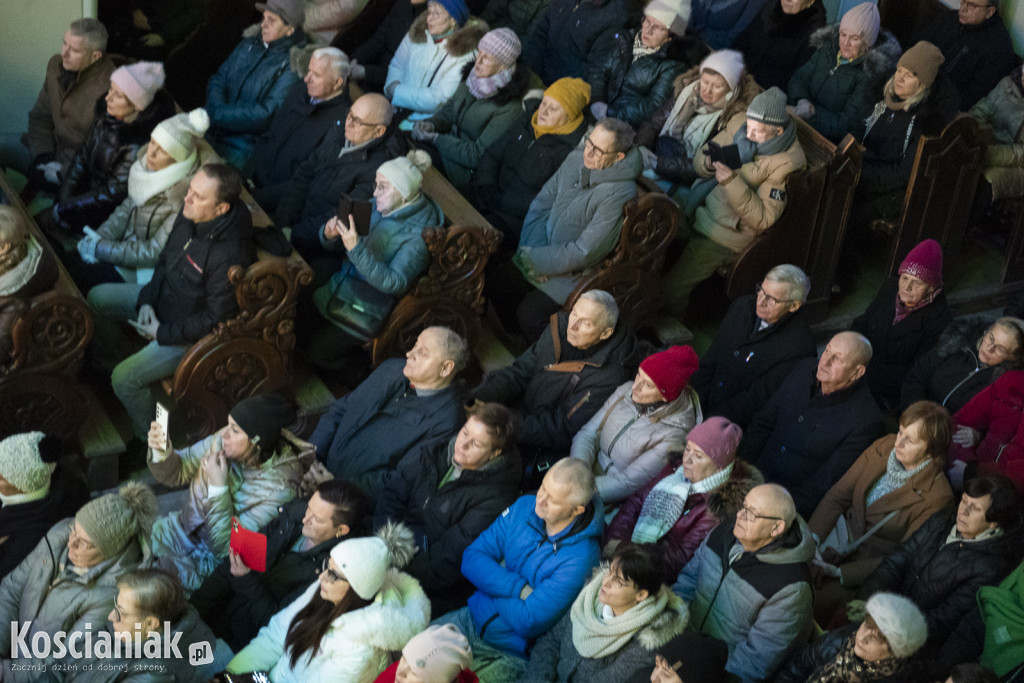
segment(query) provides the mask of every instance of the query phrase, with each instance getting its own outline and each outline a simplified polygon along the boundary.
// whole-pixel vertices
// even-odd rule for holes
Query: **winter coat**
[[[303,30],[312,35],[317,43],[323,45],[330,44],[335,35],[354,21],[368,5],[369,0],[305,0],[305,16],[303,24]]]
[[[573,438],[570,456],[587,462],[594,471],[598,492],[605,504],[611,506],[617,505],[645,484],[667,464],[671,453],[682,453],[688,432],[702,420],[701,407],[693,391],[687,388],[673,401],[664,404],[645,414],[631,398],[632,380],[621,384]]]
[[[853,638],[859,628],[859,623],[854,623],[823,633],[812,643],[797,650],[779,673],[773,678],[774,683],[806,683],[825,666],[834,662],[849,639]],[[828,678],[833,683],[855,683],[862,680],[868,680],[874,683],[922,683],[933,681],[935,677],[928,677],[921,669],[927,669],[926,662],[904,662],[890,675],[881,676],[874,674],[869,677],[859,671],[858,664],[851,663],[849,676]]]
[[[765,406],[755,416],[740,445],[739,455],[760,468],[766,480],[786,487],[791,493],[801,515],[809,516],[828,491],[842,476],[869,445],[883,433],[879,408],[862,378],[850,386],[827,395],[822,394],[816,379],[817,359],[809,358],[799,362]]]
[[[66,87],[61,83],[64,72],[60,53],[52,56],[47,64],[44,80],[36,101],[28,115],[28,129],[24,139],[34,165],[56,160],[65,168],[69,165],[93,125],[95,114],[94,106],[97,100],[102,100],[110,87],[110,77],[119,64],[109,55],[105,55],[81,72],[70,78],[70,84]]]
[[[395,53],[414,22],[426,9],[426,3],[396,2],[392,4],[391,8],[380,25],[352,54],[352,58],[365,67],[366,71],[364,82],[368,90],[383,90],[389,65]]]
[[[992,127],[995,139],[994,144],[989,144],[985,162],[984,177],[992,185],[993,200],[1024,196],[1024,90],[1021,86],[1021,71],[1017,69],[1008,76],[999,81],[990,93],[971,108],[970,113],[982,123]]]
[[[925,652],[944,642],[947,636],[975,604],[979,587],[998,584],[1020,560],[1023,549],[1020,518],[1003,530],[1003,535],[979,541],[956,540],[947,544],[947,538],[956,523],[957,510],[953,509],[935,513],[908,539],[886,557],[858,591],[857,598],[865,600],[878,591],[898,592],[913,600],[925,616],[929,635]]]
[[[525,656],[531,642],[551,629],[569,608],[599,562],[599,542],[603,527],[603,506],[596,496],[570,525],[553,536],[548,535],[544,522],[535,512],[536,495],[526,495],[521,497],[501,514],[464,552],[461,572],[477,589],[467,602],[478,637],[492,646],[509,653]],[[533,590],[524,600],[519,597],[526,585]]]
[[[208,82],[205,108],[209,115],[211,124],[206,137],[217,152],[228,161],[239,167],[244,167],[259,134],[269,129],[275,113],[282,105],[291,87],[300,80],[292,65],[293,51],[296,55],[306,43],[306,35],[299,29],[290,36],[282,37],[265,47],[259,27],[246,29],[243,39]]]
[[[604,605],[599,601],[598,594],[608,569],[597,574],[576,598],[572,610],[564,615],[554,627],[539,639],[531,654],[527,669],[519,683],[565,682],[570,683],[619,683],[630,679],[634,673],[651,668],[650,663],[658,650],[674,637],[682,633],[688,622],[688,609],[685,603],[665,586],[657,593],[620,616],[625,616],[635,609],[651,611],[650,620],[639,626],[622,644],[608,642],[604,650],[619,645],[615,650],[599,657],[585,656],[577,649],[576,640],[587,638],[591,632],[577,622],[577,613],[583,613],[592,627],[600,620]],[[610,641],[615,635],[622,639],[622,628],[613,622],[602,624],[601,634]]]
[[[657,543],[663,557],[666,584],[672,584],[683,568],[693,557],[697,549],[711,530],[721,522],[735,516],[742,506],[746,495],[752,487],[765,482],[762,476],[756,468],[740,460],[735,460],[731,475],[725,482],[708,493],[690,493],[683,512],[674,525]],[[656,485],[668,476],[676,472],[682,465],[681,460],[665,467],[623,503],[618,512],[606,528],[604,540],[606,545],[610,541],[629,542],[647,497]]]
[[[348,313],[330,314],[330,302],[343,301],[353,305],[353,310],[390,311],[398,300],[415,285],[417,278],[429,266],[430,254],[421,234],[425,228],[440,226],[443,222],[443,214],[437,203],[420,193],[413,202],[386,216],[382,216],[377,210],[376,198],[371,201],[372,209],[368,236],[362,237],[354,248],[347,251],[347,257],[341,267],[324,286],[314,292],[313,300],[321,314],[329,321],[355,338],[368,339],[365,328],[366,320],[345,318]],[[345,251],[341,239],[325,240],[321,231],[321,242],[328,250]],[[387,323],[386,313],[380,320],[375,333]]]
[[[545,84],[549,85],[564,77],[588,78],[593,61],[597,56],[596,51],[607,45],[611,45],[616,32],[634,24],[631,8],[625,0],[549,0],[543,13],[523,42],[523,59]]]
[[[541,282],[527,278],[530,283],[558,303],[563,304],[578,284],[619,244],[625,203],[637,195],[636,180],[643,170],[642,157],[637,148],[631,148],[623,159],[602,170],[591,170],[584,167],[583,151],[575,150],[568,155],[554,176],[550,178],[533,201],[524,220],[518,253],[523,263],[532,274],[546,276],[548,280]]]
[[[978,463],[977,474],[981,476],[1000,474],[1007,476],[1014,481],[1019,491],[1024,491],[1024,371],[1017,370],[1006,372],[992,384],[981,391],[953,416],[957,426],[967,426],[982,433],[981,441],[968,449],[955,443],[950,447],[950,460],[959,460]]]
[[[463,26],[455,29],[453,34],[435,43],[427,29],[426,14],[421,14],[414,21],[407,34],[398,47],[388,67],[385,87],[398,83],[391,96],[392,106],[412,111],[411,120],[424,119],[439,111],[446,101],[454,95],[461,81],[464,65],[475,60],[477,44],[487,30],[486,24],[471,16]]]
[[[433,439],[450,437],[464,422],[464,413],[454,385],[422,397],[417,395],[403,375],[404,361],[400,359],[389,359],[378,366],[370,376],[349,393],[334,401],[320,420],[309,440],[316,447],[318,457],[336,477],[349,479],[376,498],[380,496],[388,474],[408,451],[418,444]]]
[[[976,25],[964,25],[959,22],[958,9],[949,9],[941,12],[921,33],[916,39],[929,41],[938,47],[945,58],[942,69],[959,94],[959,111],[966,111],[991,91],[1002,77],[1014,69],[1019,61],[1014,52],[1012,42],[1003,18],[998,11],[991,17]]]
[[[873,487],[885,474],[888,461],[896,442],[896,435],[887,435],[875,441],[828,492],[808,522],[809,529],[823,540],[827,537],[840,517],[844,518],[852,540],[859,539],[891,513],[897,513],[838,565],[842,573],[842,586],[854,589],[864,582],[884,558],[910,537],[928,518],[952,504],[953,494],[941,463],[933,459],[906,484],[867,505],[867,497]]]
[[[157,93],[152,103],[131,122],[119,120],[107,113],[105,98],[101,97],[94,104],[94,122],[81,146],[68,166],[62,180],[54,210],[58,221],[79,230],[86,225],[97,226],[106,219],[127,195],[128,174],[140,148],[147,143],[156,125],[174,114],[174,102],[168,93],[161,89]]]
[[[67,545],[74,522],[74,518],[68,518],[56,524],[17,568],[5,577],[0,586],[0,677],[6,682],[17,683],[35,681],[38,671],[24,669],[26,664],[51,664],[56,653],[51,649],[49,657],[35,658],[31,652],[34,633],[48,633],[51,637],[59,631],[85,633],[87,629],[98,631],[106,625],[117,594],[116,578],[120,575],[149,565],[149,558],[145,556],[137,538],[133,537],[122,551],[114,557],[105,559],[82,575],[72,572]],[[24,645],[12,650],[12,622],[32,622],[24,631]]]
[[[515,242],[510,246],[517,244],[522,223],[532,202],[544,185],[555,173],[572,150],[579,146],[587,127],[583,121],[574,131],[564,134],[546,134],[536,138],[531,122],[536,105],[519,116],[507,131],[486,148],[480,158],[473,180],[478,208],[496,212],[513,228]]]
[[[264,208],[274,209],[288,181],[303,162],[311,158],[327,139],[332,130],[343,131],[346,118],[352,103],[346,82],[343,91],[333,98],[312,104],[304,82],[300,81],[293,84],[280,108],[275,113],[267,131],[256,140],[248,166],[256,188],[278,188],[276,193],[264,192],[255,197]]]
[[[691,605],[690,627],[722,640],[730,647],[726,670],[747,682],[767,679],[785,660],[791,650],[805,642],[813,625],[809,563],[815,555],[815,542],[802,518],[798,517],[795,524],[774,541],[754,552],[743,551],[733,562],[729,560],[730,550],[739,543],[733,534],[735,519],[724,521],[708,535],[684,569],[672,589]]]
[[[740,33],[752,22],[756,19],[767,2],[772,0],[691,0],[691,11],[688,29],[700,37],[713,51],[729,48]]]
[[[210,221],[196,224],[179,212],[166,244],[159,257],[151,280],[139,293],[137,307],[152,305],[160,322],[155,340],[161,345],[186,345],[194,343],[213,330],[216,324],[234,316],[238,309],[235,287],[228,279],[228,271],[234,265],[246,267],[255,260],[255,246],[252,240],[252,220],[248,209],[240,199],[228,212]]]
[[[930,400],[945,406],[952,414],[963,408],[972,397],[991,384],[1007,370],[1014,368],[1015,364],[1010,360],[996,366],[987,366],[981,363],[978,354],[978,344],[993,321],[978,317],[966,318],[955,318],[944,331],[933,348],[919,357],[904,378],[901,394],[901,407],[905,410],[913,401]]]
[[[745,295],[732,302],[690,382],[700,397],[702,407],[707,413],[724,417],[745,429],[757,411],[765,405],[799,360],[816,356],[816,343],[801,309],[759,331],[755,295]]]
[[[548,0],[488,0],[479,17],[492,29],[505,27],[510,28],[523,39],[527,38],[536,25],[543,17],[548,4]]]
[[[807,62],[814,49],[810,43],[810,34],[826,25],[826,13],[823,1],[816,0],[808,7],[793,15],[783,13],[780,0],[770,0],[764,7],[759,15],[733,40],[732,49],[742,52],[747,70],[763,88],[777,87],[785,91],[793,73]]]
[[[550,328],[509,366],[487,376],[474,396],[481,401],[494,401],[518,408],[523,420],[518,433],[518,444],[524,449],[568,452],[573,437],[599,409],[615,389],[634,374],[639,361],[635,337],[625,324],[618,324],[611,337],[582,352],[571,347],[567,340],[568,312],[557,313],[557,340]]]
[[[865,336],[871,343],[872,355],[866,374],[866,381],[881,406],[885,409],[898,404],[904,378],[916,360],[928,352],[952,320],[952,314],[943,291],[939,291],[931,302],[905,316],[901,321],[894,323],[895,305],[899,290],[899,279],[895,278],[883,283],[878,293],[866,310],[851,323],[851,329]]]
[[[301,596],[272,618],[255,639],[232,659],[227,668],[229,672],[269,671],[273,683],[305,683],[311,681],[344,681],[352,683],[369,683],[391,663],[391,652],[400,651],[411,638],[427,627],[430,617],[430,604],[416,580],[407,574],[390,569],[380,590],[370,605],[343,615],[334,620],[322,639],[314,657],[307,651],[295,666],[291,666],[291,649],[285,649],[285,639],[294,616],[307,605],[320,588],[319,581],[314,581]]]
[[[278,514],[258,531],[268,538],[265,573],[252,571],[240,577],[230,574],[230,561],[225,559],[190,597],[190,601],[218,636],[222,638],[236,651],[247,645],[270,620],[272,616],[291,603],[305,591],[310,581],[317,577],[334,546],[355,534],[344,537],[333,537],[307,550],[295,550],[295,544],[302,538],[303,520],[308,507],[308,500],[299,498],[278,507]]]
[[[513,445],[478,470],[463,470],[458,478],[441,484],[452,465],[453,437],[434,440],[412,449],[400,460],[378,499],[374,522],[377,529],[389,520],[403,523],[413,530],[419,550],[406,570],[418,579],[431,598],[444,598],[445,594],[465,582],[459,570],[465,550],[518,496],[522,467],[518,452]]]
[[[859,137],[865,120],[872,111],[874,94],[894,71],[902,50],[894,35],[885,29],[880,32],[875,44],[855,60],[837,65],[839,50],[839,25],[835,24],[816,30],[810,37],[810,46],[815,50],[808,60],[793,73],[786,88],[784,83],[779,85],[787,91],[789,103],[795,105],[803,98],[814,104],[815,114],[806,120],[815,129],[834,143],[838,143],[847,133]]]
[[[439,134],[432,144],[440,154],[445,175],[460,192],[467,190],[485,149],[505,133],[523,111],[521,101],[529,88],[530,72],[521,64],[517,65],[512,76],[512,81],[490,97],[479,99],[470,92],[465,79],[474,68],[474,63],[466,63],[463,72],[464,79],[451,97],[428,121],[434,125],[434,130]]]
[[[781,216],[787,204],[786,179],[791,173],[804,170],[807,165],[806,157],[798,139],[794,138],[793,142],[785,151],[765,156],[757,156],[745,164],[728,179],[714,187],[701,206],[697,208],[693,227],[699,233],[716,243],[738,253],[744,250],[753,239],[771,227]],[[737,117],[728,122],[724,130],[715,135],[713,141],[723,146],[732,145],[735,134],[746,122],[746,118]],[[695,155],[694,168],[701,177],[714,177],[714,171],[708,171],[703,146]],[[792,120],[788,125],[797,125]]]
[[[588,82],[592,86],[591,101],[608,103],[607,116],[620,119],[637,128],[647,121],[671,96],[674,80],[685,70],[685,65],[670,55],[673,45],[671,40],[662,45],[656,52],[633,59],[633,48],[638,29],[617,31],[608,44],[594,46],[599,53],[589,66]]]

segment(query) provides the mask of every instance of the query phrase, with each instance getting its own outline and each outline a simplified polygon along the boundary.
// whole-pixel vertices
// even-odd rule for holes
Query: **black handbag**
[[[384,325],[393,306],[393,300],[391,296],[381,292],[364,280],[356,277],[343,277],[336,285],[334,281],[325,286],[332,288],[324,310],[325,316],[333,322],[351,330],[367,339],[374,337]]]

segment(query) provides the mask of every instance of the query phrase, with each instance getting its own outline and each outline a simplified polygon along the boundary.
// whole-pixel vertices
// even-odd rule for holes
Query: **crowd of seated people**
[[[0,206],[0,370],[5,367],[15,312],[55,284],[58,256],[87,299],[96,326],[88,363],[114,394],[155,487],[131,479],[89,501],[56,438],[32,431],[0,440],[0,681],[240,680],[461,683],[521,681],[833,681],[841,683],[995,681],[1024,667],[1024,365],[1024,321],[1011,316],[955,319],[946,298],[950,257],[934,239],[917,243],[848,328],[817,340],[804,313],[812,283],[801,267],[779,263],[721,312],[708,349],[649,343],[608,290],[578,287],[617,249],[628,204],[655,184],[678,204],[680,242],[662,278],[665,314],[686,322],[692,291],[777,223],[789,204],[788,178],[809,166],[797,129],[808,124],[833,143],[849,133],[866,148],[847,247],[862,253],[870,220],[898,216],[921,136],[936,134],[961,111],[994,128],[975,207],[1024,194],[1024,81],[997,5],[963,0],[901,47],[874,3],[845,3],[829,25],[823,0],[490,0],[399,0],[363,37],[344,34],[368,4],[359,0],[269,0],[220,66],[205,75],[205,106],[177,114],[164,64],[210,26],[200,2],[133,0],[109,30],[92,18],[71,23],[29,115],[24,175],[46,243],[12,209]],[[504,241],[487,267],[486,296],[515,358],[478,378],[465,371],[477,349],[451,325],[422,326],[411,348],[338,391],[322,416],[299,421],[294,388],[237,399],[223,427],[190,445],[172,444],[150,385],[172,375],[191,346],[240,310],[229,269],[295,250],[315,271],[296,304],[297,362],[331,379],[353,364],[431,263],[423,231],[446,222],[438,174],[502,232]],[[79,632],[109,646],[86,654],[36,644]],[[265,535],[265,567],[234,544],[242,529]],[[170,644],[210,653],[199,665],[168,654]],[[367,226],[338,210],[369,203]],[[329,44],[336,34],[357,46],[348,54]],[[276,225],[254,227],[258,209]]]

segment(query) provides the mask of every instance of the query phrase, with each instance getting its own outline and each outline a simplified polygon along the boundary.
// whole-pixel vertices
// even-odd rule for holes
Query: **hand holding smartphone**
[[[170,445],[169,438],[169,412],[165,406],[161,403],[157,401],[156,408],[156,420],[159,424],[164,434],[164,444],[162,450],[165,451],[169,450]]]

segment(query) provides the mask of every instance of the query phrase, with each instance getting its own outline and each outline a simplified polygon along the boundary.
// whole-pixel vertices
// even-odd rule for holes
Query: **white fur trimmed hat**
[[[401,157],[387,161],[377,168],[377,172],[384,176],[402,195],[407,201],[419,192],[423,178],[423,173],[432,166],[429,154],[422,150],[413,150],[405,157]]]
[[[406,565],[415,551],[412,532],[402,524],[389,524],[379,529],[376,536],[351,539],[341,542],[331,550],[330,556],[353,590],[364,600],[372,600],[382,587],[389,568],[394,567],[400,568]]]
[[[60,453],[60,443],[53,437],[47,437],[41,432],[35,431],[10,436],[0,442],[0,476],[23,493],[35,492],[48,485]]]
[[[180,162],[188,158],[196,149],[196,140],[203,137],[211,122],[208,115],[204,108],[197,108],[188,113],[178,114],[159,123],[154,129],[151,136],[175,161]]]
[[[873,594],[866,604],[866,611],[874,620],[885,637],[894,656],[898,658],[908,658],[918,651],[928,638],[928,630],[925,618],[915,603],[906,597],[891,593],[880,592]]]
[[[139,62],[118,68],[111,76],[111,82],[115,84],[123,91],[125,95],[139,111],[146,109],[152,102],[157,91],[164,86],[165,74],[163,64],[156,62]]]

